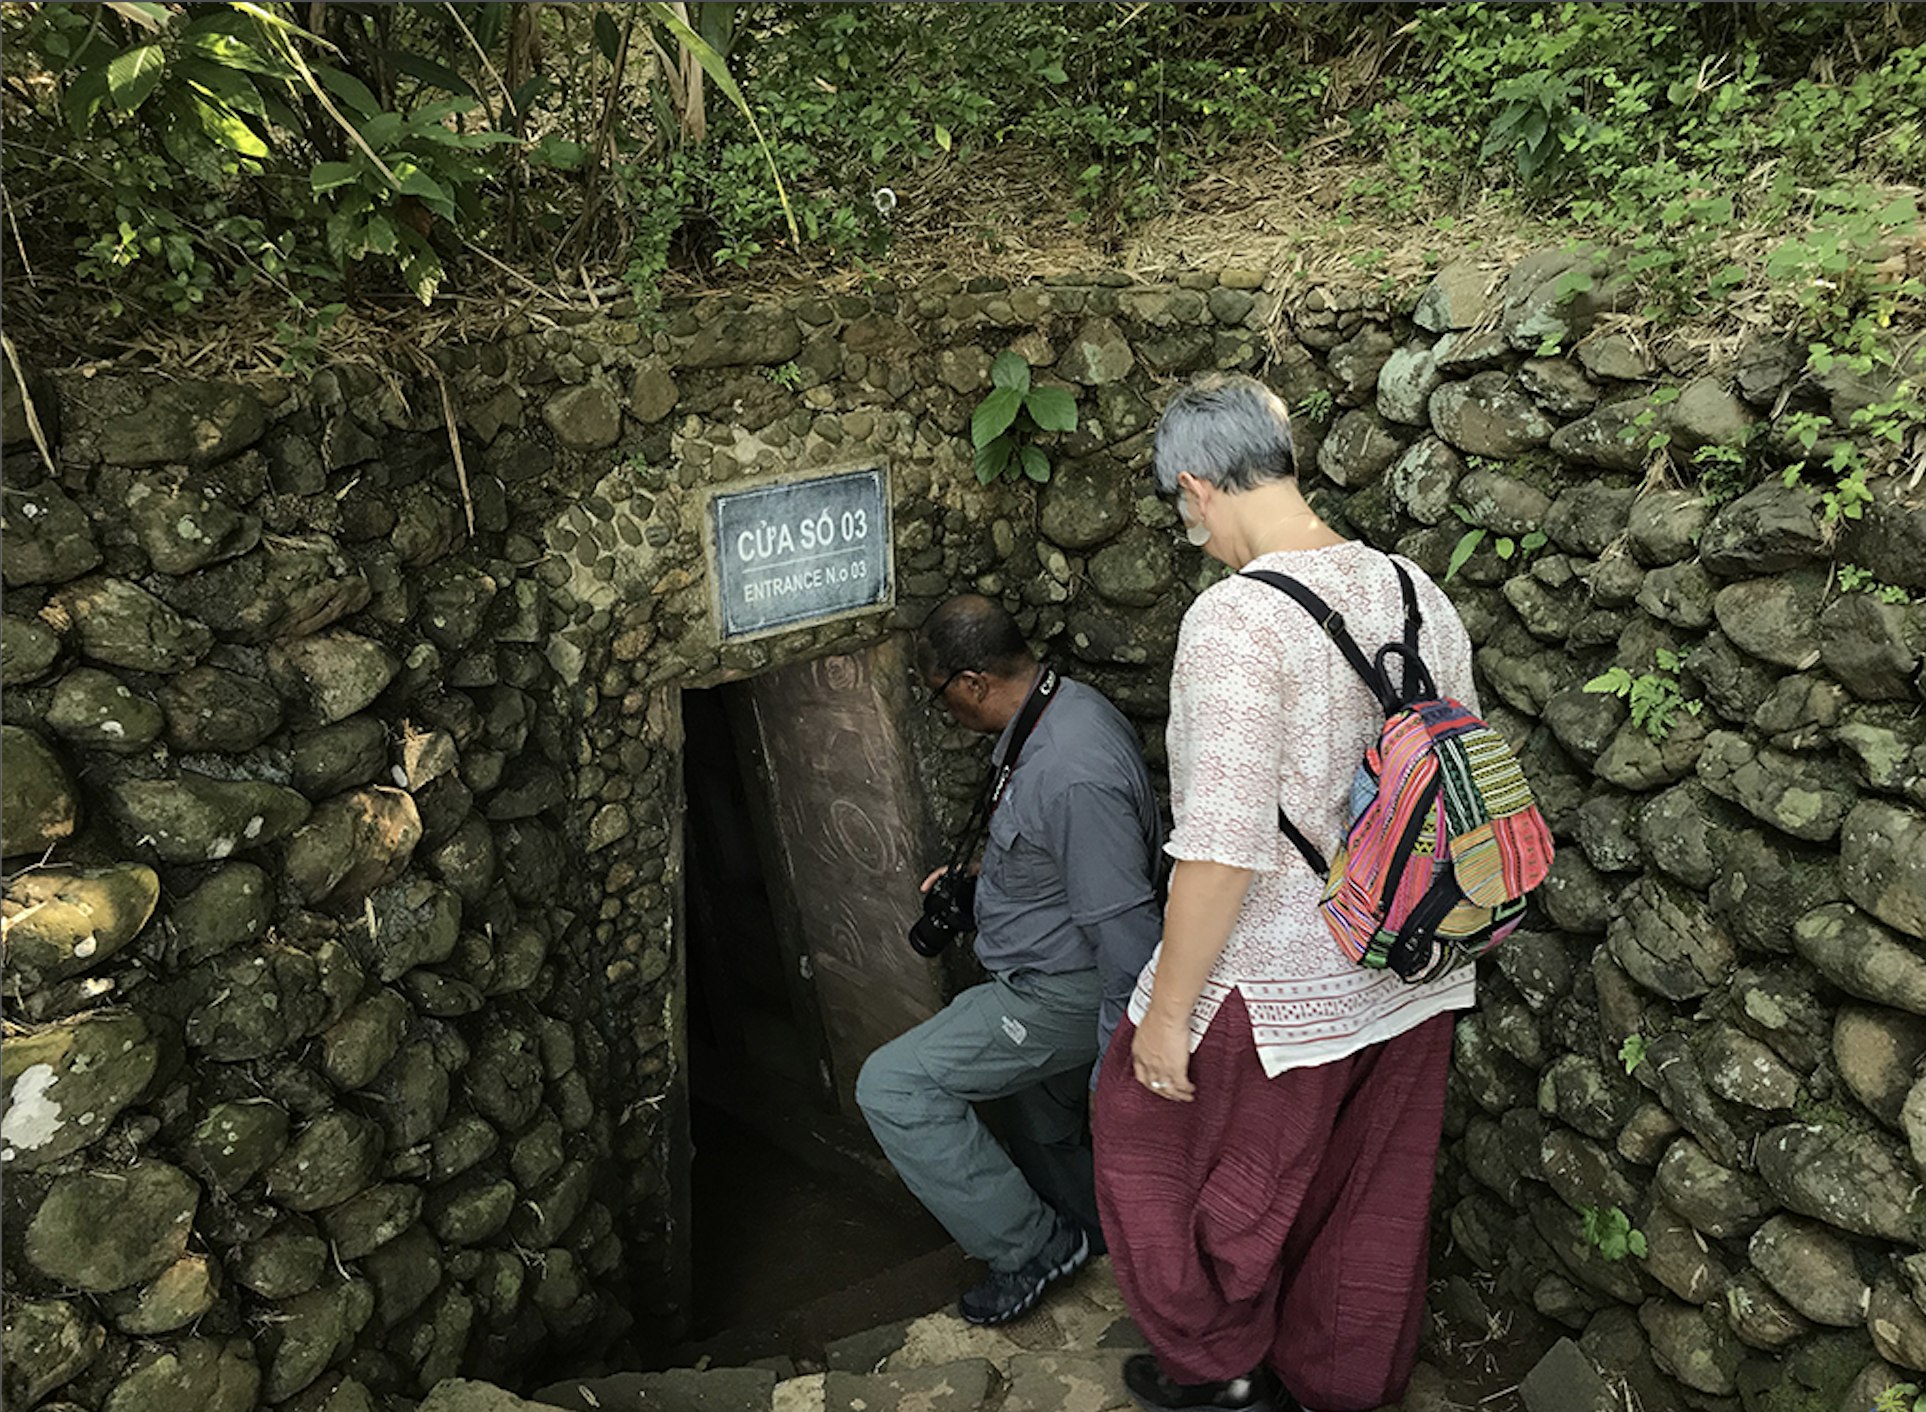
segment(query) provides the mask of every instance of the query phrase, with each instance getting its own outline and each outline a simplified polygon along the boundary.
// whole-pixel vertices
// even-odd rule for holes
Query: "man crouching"
[[[1153,886],[1160,830],[1152,787],[1133,728],[1102,693],[1036,661],[1011,615],[987,598],[965,594],[938,607],[919,633],[916,664],[931,697],[962,727],[998,738],[975,825],[987,814],[987,833],[974,890],[975,953],[991,979],[960,994],[943,1011],[872,1053],[861,1072],[855,1094],[873,1133],[905,1182],[966,1252],[990,1265],[989,1277],[961,1297],[960,1313],[973,1324],[1002,1324],[1031,1308],[1049,1283],[1085,1262],[1097,1229],[1086,1113],[1088,1083],[1162,929]],[[1009,1151],[995,1141],[971,1105],[1008,1098]],[[925,893],[949,870],[940,867],[922,882]],[[926,927],[917,949],[930,950]]]

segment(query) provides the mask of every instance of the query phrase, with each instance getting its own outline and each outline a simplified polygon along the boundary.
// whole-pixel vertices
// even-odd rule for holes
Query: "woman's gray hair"
[[[1154,475],[1160,493],[1174,496],[1182,471],[1230,492],[1247,491],[1261,484],[1296,478],[1290,417],[1282,400],[1261,382],[1242,374],[1208,374],[1194,381],[1174,396],[1160,418],[1155,438]]]

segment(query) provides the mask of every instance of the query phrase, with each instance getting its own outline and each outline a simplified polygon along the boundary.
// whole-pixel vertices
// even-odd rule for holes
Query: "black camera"
[[[922,914],[908,931],[909,945],[920,955],[931,958],[938,956],[961,934],[974,929],[975,877],[965,873],[946,871],[937,877],[923,897]]]

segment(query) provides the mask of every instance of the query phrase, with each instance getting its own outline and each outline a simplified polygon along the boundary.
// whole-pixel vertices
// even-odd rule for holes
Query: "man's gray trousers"
[[[1096,969],[1054,974],[1021,970],[966,990],[941,1012],[873,1052],[860,1073],[855,1095],[869,1126],[903,1180],[967,1253],[999,1271],[1014,1271],[1040,1252],[1054,1229],[1053,1204],[1067,1216],[1094,1226],[1090,1152],[1085,1136],[1085,1101],[1096,1050],[1101,984]],[[1010,1151],[999,1145],[971,1105],[1004,1098]]]

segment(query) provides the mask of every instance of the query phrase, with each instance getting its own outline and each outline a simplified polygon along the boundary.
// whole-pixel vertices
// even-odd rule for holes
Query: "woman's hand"
[[[1156,1096],[1179,1102],[1191,1102],[1196,1091],[1189,1078],[1190,1038],[1188,1014],[1172,1015],[1160,1012],[1153,1006],[1135,1032],[1132,1047],[1132,1061],[1135,1078]]]

